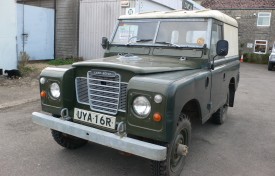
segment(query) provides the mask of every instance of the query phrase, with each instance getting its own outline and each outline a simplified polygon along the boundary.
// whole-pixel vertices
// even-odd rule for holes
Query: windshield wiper
[[[131,40],[125,45],[127,46],[131,45],[130,44],[142,42],[148,42],[153,40],[151,39],[138,39],[140,40],[132,41]]]
[[[129,42],[124,45],[128,46],[134,43],[143,42],[149,42],[154,40],[152,39],[138,39],[140,40],[132,41],[130,40]]]
[[[196,48],[205,49],[206,47],[206,43],[204,46],[190,45],[180,45],[168,42],[162,41],[164,42],[156,42],[154,43],[162,44],[166,44],[168,46],[172,46],[180,48]]]
[[[140,40],[136,40],[136,42],[148,42],[154,40],[152,39],[138,39]]]
[[[164,41],[160,42],[156,42],[154,43],[163,44],[167,44],[169,46],[182,47],[182,46],[172,43]]]

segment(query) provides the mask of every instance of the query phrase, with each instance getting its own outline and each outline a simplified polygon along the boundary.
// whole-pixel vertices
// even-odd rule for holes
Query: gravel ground
[[[37,63],[29,63],[27,66],[31,68],[33,70],[27,74],[19,79],[6,79],[8,78],[4,75],[1,75],[0,78],[0,89],[3,87],[13,87],[30,86],[34,86],[38,84],[37,80],[38,80],[39,75],[42,70],[48,66],[50,66],[46,63],[42,62],[40,63],[41,62]]]
[[[49,66],[48,64],[44,63],[31,63],[27,65],[32,71],[25,75],[19,79],[8,79],[7,76],[3,75],[0,76],[0,91],[1,95],[0,102],[0,110],[4,108],[10,107],[24,103],[30,102],[39,99],[39,87],[38,78],[40,73],[45,67]]]

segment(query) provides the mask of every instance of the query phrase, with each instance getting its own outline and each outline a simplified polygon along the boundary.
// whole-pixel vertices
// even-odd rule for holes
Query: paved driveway
[[[203,125],[193,125],[191,149],[182,176],[274,176],[275,168],[275,71],[267,71],[267,66],[263,65],[243,64],[241,66],[241,81],[236,96],[235,107],[230,109],[228,113],[228,118],[224,125],[220,126],[214,125],[209,122]],[[72,151],[64,149],[56,144],[52,139],[49,130],[34,124],[31,121],[31,112],[40,110],[40,102],[36,101],[7,109],[0,110],[0,175],[29,176],[29,175],[44,176],[62,176],[60,175],[73,176],[77,175],[86,176],[113,176],[117,175],[122,176],[150,176],[150,171],[149,162],[145,159],[134,156],[129,157],[120,155],[118,151],[91,143],[80,149]]]

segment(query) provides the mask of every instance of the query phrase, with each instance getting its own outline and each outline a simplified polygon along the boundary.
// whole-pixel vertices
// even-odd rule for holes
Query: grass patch
[[[33,67],[27,66],[23,66],[25,67],[22,67],[19,69],[23,77],[24,76],[28,76],[32,73],[38,71],[38,69]]]
[[[54,66],[63,65],[69,65],[74,63],[75,62],[81,61],[84,59],[80,58],[76,58],[70,57],[72,58],[59,58],[52,60],[47,63],[50,65],[56,65]]]

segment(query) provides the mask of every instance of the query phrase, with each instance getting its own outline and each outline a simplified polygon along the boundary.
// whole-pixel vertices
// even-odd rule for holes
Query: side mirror
[[[108,48],[109,44],[109,42],[107,38],[106,37],[102,37],[102,41],[101,45],[103,49],[104,49]]]
[[[216,53],[218,56],[226,56],[228,53],[229,46],[228,41],[224,40],[220,40],[217,42]]]

